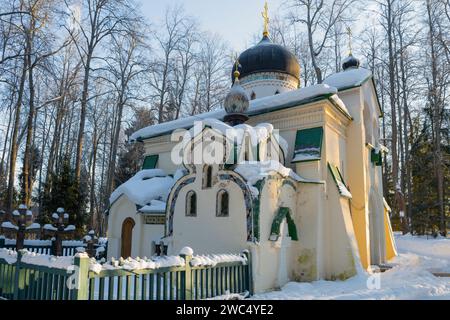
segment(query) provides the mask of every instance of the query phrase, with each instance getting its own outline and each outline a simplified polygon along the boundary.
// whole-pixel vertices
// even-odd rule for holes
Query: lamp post
[[[34,223],[33,213],[28,209],[26,205],[20,205],[18,210],[14,210],[12,213],[12,217],[11,221],[7,221],[4,211],[0,212],[0,218],[4,219],[1,225],[1,229],[16,234],[16,250],[20,250],[24,248],[24,242],[26,234],[38,233],[41,227],[39,223]]]
[[[52,214],[52,224],[47,224],[43,227],[45,235],[52,235],[55,239],[53,243],[54,245],[52,254],[58,256],[63,256],[62,240],[65,235],[72,235],[75,230],[75,225],[68,225],[69,219],[69,214],[65,212],[64,208],[58,208],[56,212]]]

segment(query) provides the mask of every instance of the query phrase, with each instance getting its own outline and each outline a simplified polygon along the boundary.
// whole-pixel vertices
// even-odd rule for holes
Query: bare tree
[[[306,25],[308,43],[312,65],[316,74],[317,83],[322,83],[323,79],[323,71],[318,62],[318,58],[322,53],[326,47],[330,45],[329,43],[338,31],[338,24],[349,21],[351,16],[350,11],[356,0],[333,0],[329,1],[321,0],[289,0],[287,3],[293,11],[288,14],[289,19],[294,23],[300,23]]]
[[[89,97],[89,84],[91,76],[92,64],[95,58],[94,54],[99,45],[115,32],[120,31],[123,25],[127,23],[127,14],[133,11],[127,0],[83,0],[83,13],[86,9],[85,17],[80,18],[80,9],[78,6],[71,4],[66,0],[67,7],[70,13],[74,26],[65,26],[75,44],[83,66],[84,71],[83,78],[83,86],[81,96],[80,115],[80,119],[77,142],[76,159],[76,164],[75,168],[77,180],[80,180],[83,148],[85,132],[87,106]]]

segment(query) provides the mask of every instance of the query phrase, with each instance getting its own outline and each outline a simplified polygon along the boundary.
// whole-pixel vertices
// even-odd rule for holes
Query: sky
[[[263,27],[263,19],[261,15],[264,8],[265,0],[137,0],[141,3],[142,9],[142,14],[148,18],[150,23],[157,24],[161,22],[167,6],[176,6],[182,4],[187,14],[193,16],[199,21],[201,30],[209,30],[210,32],[219,34],[223,39],[229,43],[235,52],[241,52],[254,44],[254,34],[262,33]],[[376,1],[369,1],[360,9],[355,21],[351,25],[354,36],[358,34],[360,30],[377,22],[373,12],[378,6]],[[272,17],[281,12],[286,12],[285,8],[287,0],[268,0],[269,17]],[[354,51],[358,52],[357,44],[354,43]]]
[[[142,7],[142,13],[147,17],[151,23],[157,23],[161,21],[167,6],[175,6],[183,3],[186,13],[197,18],[200,23],[200,29],[207,30],[219,34],[236,50],[242,51],[247,48],[252,39],[253,35],[263,30],[263,19],[261,15],[264,5],[264,0],[140,0]],[[283,0],[268,0],[269,16],[273,16],[283,3]]]

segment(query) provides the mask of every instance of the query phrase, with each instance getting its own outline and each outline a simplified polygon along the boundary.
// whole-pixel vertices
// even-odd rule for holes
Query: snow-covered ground
[[[345,281],[317,281],[310,283],[289,283],[279,291],[256,295],[252,299],[377,299],[450,299],[450,277],[436,277],[432,272],[450,273],[450,239],[440,238],[436,239],[407,235],[395,234],[396,242],[399,256],[390,261],[395,267],[383,273],[374,275],[366,274],[356,276]]]

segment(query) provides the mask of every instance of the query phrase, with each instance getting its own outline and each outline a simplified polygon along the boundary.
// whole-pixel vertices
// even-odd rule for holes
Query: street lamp
[[[52,214],[52,224],[46,224],[43,228],[46,235],[50,235],[55,238],[53,250],[53,254],[57,256],[62,256],[63,254],[62,241],[64,236],[73,234],[75,230],[75,225],[68,225],[69,221],[69,214],[65,212],[64,208],[58,208],[56,212]]]
[[[24,242],[26,234],[38,233],[41,227],[39,223],[34,223],[33,213],[28,209],[26,205],[21,204],[18,210],[14,210],[12,213],[12,221],[3,221],[1,225],[2,229],[12,233],[16,233],[16,250],[20,250],[24,248]],[[6,220],[4,210],[0,214],[0,218]]]

